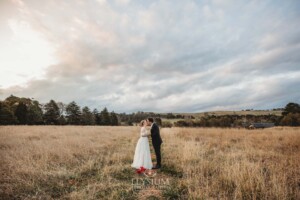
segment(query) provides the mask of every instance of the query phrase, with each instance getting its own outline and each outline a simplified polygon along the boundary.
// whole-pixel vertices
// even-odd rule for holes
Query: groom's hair
[[[154,119],[150,117],[149,116],[148,121],[149,121],[153,123],[154,121]]]

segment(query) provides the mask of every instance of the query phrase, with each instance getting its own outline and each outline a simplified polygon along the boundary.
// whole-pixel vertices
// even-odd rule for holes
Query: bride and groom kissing
[[[141,128],[140,133],[140,137],[137,143],[135,150],[134,158],[133,162],[131,166],[134,168],[139,169],[157,169],[161,168],[161,148],[162,140],[160,136],[160,131],[158,125],[154,122],[153,118],[149,118],[145,120],[142,120],[140,123]],[[150,135],[152,139],[152,144],[155,152],[157,164],[154,167],[152,163],[150,149],[148,137]],[[146,127],[150,125],[150,132],[149,132]]]

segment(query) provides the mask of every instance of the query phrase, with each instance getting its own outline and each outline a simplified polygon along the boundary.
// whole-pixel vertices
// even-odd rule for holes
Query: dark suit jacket
[[[160,131],[158,125],[155,123],[153,123],[151,130],[151,134],[152,142],[153,146],[159,146],[162,142],[162,140],[160,136]]]

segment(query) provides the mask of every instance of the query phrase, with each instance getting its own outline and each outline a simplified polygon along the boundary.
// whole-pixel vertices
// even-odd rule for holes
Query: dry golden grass
[[[262,130],[191,128],[163,128],[161,131],[164,142],[162,148],[163,168],[158,171],[158,177],[169,178],[171,187],[164,190],[142,190],[138,192],[132,190],[132,178],[140,177],[130,166],[139,132],[139,127],[113,127],[49,126],[1,126],[0,131],[0,152],[1,158],[0,171],[1,175],[0,184],[0,199],[300,199],[300,128],[283,128],[279,127]]]

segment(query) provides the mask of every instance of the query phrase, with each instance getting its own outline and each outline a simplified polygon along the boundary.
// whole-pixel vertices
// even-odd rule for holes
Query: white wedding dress
[[[137,143],[134,156],[134,160],[131,166],[137,169],[138,169],[141,167],[143,167],[147,169],[152,169],[153,165],[152,163],[150,150],[149,141],[147,136],[150,135],[145,127],[143,127],[141,128],[140,137]]]

